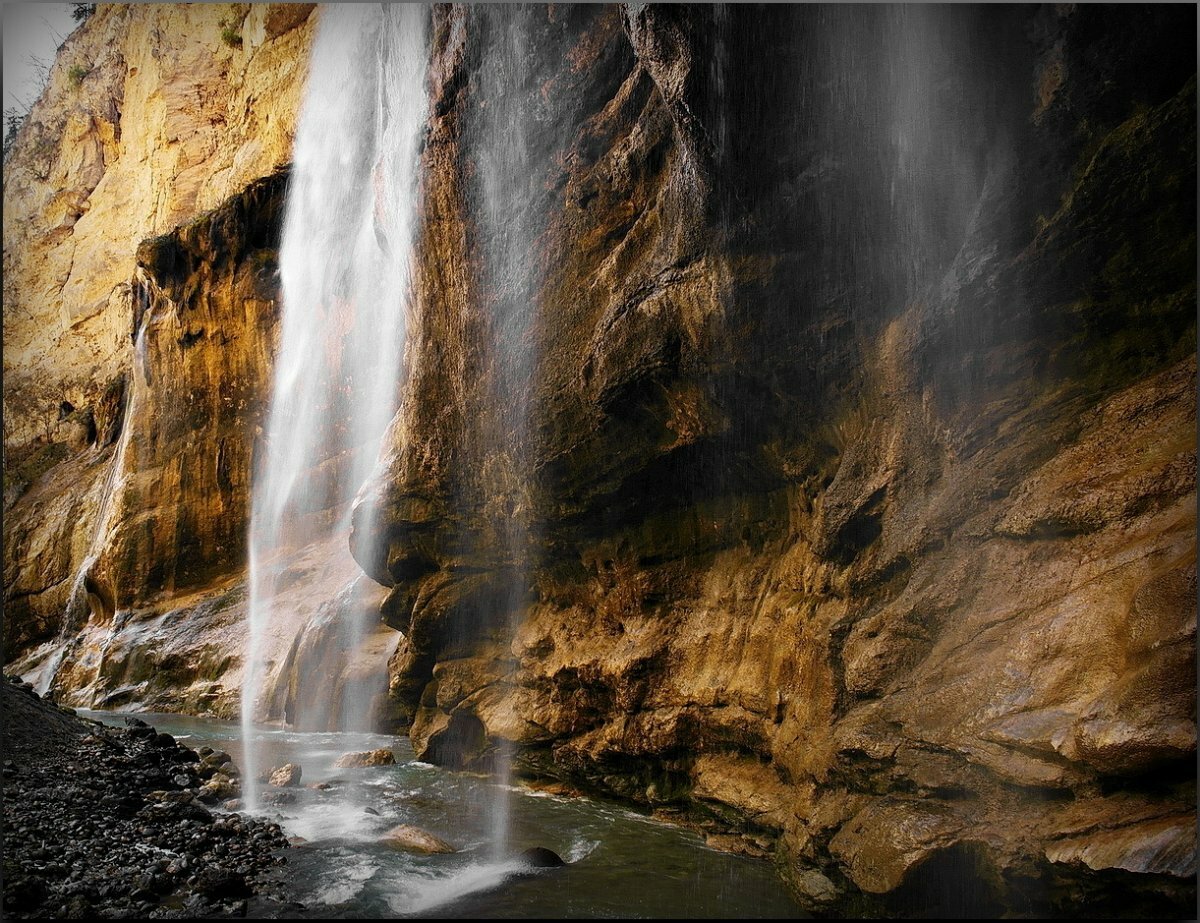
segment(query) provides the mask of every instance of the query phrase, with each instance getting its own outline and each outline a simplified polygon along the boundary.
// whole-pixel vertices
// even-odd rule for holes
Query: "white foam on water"
[[[393,880],[388,879],[389,893],[384,897],[393,911],[406,916],[422,914],[474,893],[498,887],[508,878],[525,868],[519,861],[505,861],[469,866],[446,874],[426,868],[425,872],[435,877],[421,878],[411,870]]]
[[[575,842],[562,858],[569,864],[573,864],[586,858],[594,852],[601,842],[599,839],[591,840],[580,839]]]
[[[378,873],[380,866],[372,860],[359,856],[348,856],[342,861],[337,863],[332,873],[333,881],[322,881],[312,895],[307,898],[309,902],[327,905],[343,904],[353,899],[362,892],[368,882]]]

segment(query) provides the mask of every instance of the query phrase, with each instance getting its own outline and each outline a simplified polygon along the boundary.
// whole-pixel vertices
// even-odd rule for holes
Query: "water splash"
[[[282,328],[266,437],[254,484],[249,550],[250,604],[241,714],[247,747],[243,766],[248,810],[259,808],[254,726],[272,665],[265,640],[273,622],[290,617],[274,603],[291,555],[312,543],[349,533],[352,500],[375,463],[382,435],[397,406],[410,275],[409,256],[416,205],[418,143],[427,112],[425,93],[427,9],[413,4],[322,7],[296,143],[280,259],[283,300]],[[339,727],[356,726],[371,703],[362,691],[346,695],[336,722]],[[341,642],[344,651],[362,643],[361,620],[348,620]],[[359,512],[368,533],[373,509]],[[283,633],[294,635],[302,626],[284,624]]]

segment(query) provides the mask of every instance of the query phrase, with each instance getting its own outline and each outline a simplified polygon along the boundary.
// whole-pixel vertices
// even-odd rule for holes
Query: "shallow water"
[[[615,805],[510,787],[510,844],[514,854],[533,845],[553,849],[571,865],[512,878],[513,863],[496,859],[487,835],[493,784],[487,777],[444,770],[415,760],[407,739],[368,734],[298,732],[265,728],[256,731],[260,766],[277,766],[294,761],[303,767],[302,783],[331,782],[334,787],[324,792],[300,788],[298,804],[265,809],[263,814],[278,820],[288,834],[309,841],[291,853],[285,873],[293,898],[323,916],[376,918],[401,916],[511,918],[546,917],[802,917],[769,863],[709,850],[698,835]],[[224,749],[242,766],[241,728],[233,723],[171,715],[138,715],[193,748],[206,745]],[[423,856],[380,845],[380,835],[400,823],[415,825],[453,844],[457,854]],[[332,767],[343,752],[390,747],[398,760],[394,766],[346,770]],[[122,725],[123,714],[80,712],[107,723]]]

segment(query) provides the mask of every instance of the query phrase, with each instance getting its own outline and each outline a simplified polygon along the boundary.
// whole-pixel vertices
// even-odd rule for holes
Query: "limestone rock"
[[[8,656],[30,656],[23,671],[61,662],[77,704],[119,706],[144,698],[148,705],[230,715],[236,708],[240,614],[232,581],[242,577],[253,433],[263,410],[275,329],[273,258],[283,177],[246,195],[245,188],[287,164],[313,26],[307,5],[130,8],[104,5],[63,43],[48,84],[5,162],[5,638]],[[141,242],[164,235],[178,243],[197,271],[189,283],[203,307],[181,300],[166,307],[168,279],[153,279],[137,267]],[[174,636],[172,656],[138,630],[108,639],[116,610],[137,608],[133,623],[171,613],[189,625]],[[73,638],[88,622],[86,636],[55,652],[35,647],[66,629]],[[242,43],[223,42],[220,21],[232,16]],[[68,403],[78,415],[55,428],[54,416]],[[175,239],[170,235],[211,209],[218,211]],[[131,647],[142,647],[135,674],[126,673]],[[157,299],[139,349],[133,343]],[[104,663],[97,653],[112,649],[120,662]],[[79,669],[68,653],[81,654],[91,665]],[[122,435],[139,449],[120,452]],[[217,260],[205,240],[224,247]]]
[[[302,769],[298,764],[289,763],[279,767],[272,769],[268,775],[268,784],[282,788],[297,786],[301,783]]]
[[[1080,863],[1094,870],[1119,869],[1135,873],[1165,874],[1186,879],[1196,874],[1196,830],[1188,816],[1157,820],[1056,842],[1046,849],[1046,857],[1053,863]]]
[[[394,765],[396,761],[393,752],[389,749],[377,749],[369,751],[349,752],[340,756],[334,764],[335,768],[358,768],[378,766]]]
[[[458,6],[431,10],[430,121],[424,142],[404,402],[358,504],[350,561],[316,548],[280,565],[302,625],[361,568],[387,591],[370,612],[405,633],[389,658],[391,702],[421,758],[482,768],[503,743],[534,769],[645,805],[704,812],[712,836],[776,843],[801,899],[831,914],[845,901],[883,916],[953,871],[979,879],[995,913],[1010,882],[1045,881],[1035,913],[1108,907],[1114,889],[1154,916],[1193,906],[1187,830],[1195,815],[1195,55],[1192,14],[1160,6],[948,7],[898,14],[884,7]],[[273,353],[278,286],[274,256],[288,147],[312,23],[306,4],[238,7],[240,43],[221,41],[217,8],[104,6],[68,42],[5,170],[5,636],[29,676],[61,658],[60,689],[80,704],[147,704],[231,714],[237,701],[249,480]],[[315,632],[270,659],[289,665],[265,699],[272,718],[297,717],[305,671],[336,672]],[[516,81],[495,35],[532,35]],[[93,70],[73,89],[68,69],[86,61]],[[81,415],[59,430],[63,401]]]
[[[409,851],[433,854],[455,853],[454,847],[430,833],[412,825],[402,824],[391,829],[383,835],[381,842],[395,848]]]
[[[643,803],[704,807],[728,827],[794,845],[796,890],[815,906],[853,898],[882,914],[957,869],[988,882],[978,912],[1003,906],[1004,876],[1048,876],[1075,902],[1105,893],[1085,860],[1049,861],[1051,845],[1097,836],[1096,864],[1156,852],[1135,817],[1189,814],[1194,797],[1184,769],[1194,753],[1195,324],[1194,195],[1194,54],[1165,11],[1143,17],[1082,6],[1000,13],[943,9],[907,22],[880,9],[731,11],[645,6],[504,14],[471,7],[435,13],[430,141],[422,151],[425,201],[435,205],[417,246],[407,396],[364,497],[378,502],[378,555],[366,556],[361,519],[352,542],[364,571],[390,587],[384,617],[406,634],[392,659],[391,693],[421,759],[481,767],[502,740],[570,781]],[[496,50],[477,38],[500,26],[533,34],[525,85],[506,83]],[[487,145],[517,134],[517,169],[489,186]],[[926,67],[908,83],[846,63],[878,54]],[[898,154],[899,112],[929,113],[913,148]],[[728,105],[730,86],[775,88],[761,108]],[[1137,873],[1176,900],[1168,858]],[[1122,821],[1100,792],[1127,782],[1134,789]],[[1093,826],[1066,834],[1061,804],[1072,803]],[[941,41],[981,53],[968,65],[925,43]],[[1133,781],[1159,771],[1181,782],[1152,791]],[[896,171],[867,152],[916,158]]]
[[[6,448],[28,441],[49,408],[66,399],[78,407],[94,404],[110,379],[130,368],[129,336],[132,310],[128,291],[138,242],[187,222],[288,161],[312,28],[309,5],[269,5],[235,9],[225,5],[144,8],[104,5],[68,37],[50,69],[49,83],[17,138],[5,170],[4,261],[6,320],[4,330]],[[223,42],[221,20],[232,16],[243,39],[237,47]],[[86,68],[82,82],[71,76]]]

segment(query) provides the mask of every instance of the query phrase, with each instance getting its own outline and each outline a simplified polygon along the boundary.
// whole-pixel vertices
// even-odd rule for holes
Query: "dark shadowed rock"
[[[567,865],[558,854],[544,847],[534,847],[525,850],[518,856],[518,861],[531,868],[554,868],[561,867]]]

